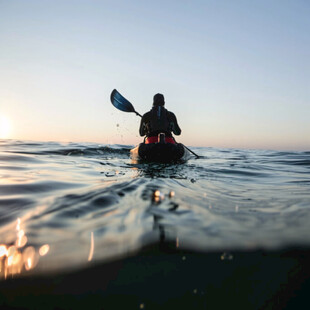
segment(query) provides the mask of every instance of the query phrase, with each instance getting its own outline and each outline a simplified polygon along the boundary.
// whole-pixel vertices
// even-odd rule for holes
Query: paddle
[[[111,99],[112,104],[118,109],[125,112],[133,112],[137,115],[141,117],[143,116],[136,112],[132,104],[125,98],[115,89],[112,92],[110,97]]]
[[[142,115],[135,111],[135,110],[132,104],[115,89],[114,89],[111,94],[110,98],[113,105],[113,106],[122,111],[127,112],[133,112],[137,115],[141,117],[142,117]],[[186,149],[198,158],[201,157],[195,153],[188,148],[184,145],[183,145]]]

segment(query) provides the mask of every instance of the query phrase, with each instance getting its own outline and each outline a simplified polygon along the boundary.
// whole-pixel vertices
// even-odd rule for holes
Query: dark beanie
[[[163,106],[165,103],[164,96],[162,94],[158,93],[159,94],[154,95],[153,100],[153,105],[156,106]]]

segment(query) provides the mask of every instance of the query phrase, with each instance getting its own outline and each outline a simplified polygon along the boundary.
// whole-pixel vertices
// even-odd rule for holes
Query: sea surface
[[[204,253],[215,251],[223,252],[223,258],[229,259],[234,250],[249,251],[262,249],[275,250],[294,246],[307,247],[310,243],[310,152],[289,152],[266,150],[202,148],[194,147],[190,149],[200,156],[181,163],[163,164],[137,162],[130,158],[131,145],[108,145],[46,142],[42,143],[10,140],[0,140],[0,278],[4,280],[15,275],[42,274],[80,269],[92,264],[106,262],[131,255],[147,245],[167,242],[176,248]]]

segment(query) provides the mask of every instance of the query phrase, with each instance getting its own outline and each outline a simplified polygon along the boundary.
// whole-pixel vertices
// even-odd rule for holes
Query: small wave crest
[[[5,146],[4,153],[11,153],[8,155],[1,155],[0,160],[4,160],[8,161],[15,160],[21,160],[30,161],[36,159],[30,155],[49,155],[72,156],[99,157],[97,156],[107,157],[111,157],[128,158],[130,153],[129,152],[132,146],[122,145],[102,145],[70,143],[66,144],[61,144],[52,142],[46,143],[24,143],[16,141],[11,141],[11,143],[7,143],[1,144],[1,147]],[[25,154],[24,158],[20,157]]]
[[[74,156],[85,156],[89,157],[96,156],[94,157],[101,156],[107,157],[114,156],[125,158],[129,158],[129,154],[130,148],[122,147],[124,148],[116,148],[107,146],[104,146],[100,147],[82,147],[70,148],[62,149],[64,148],[45,151],[42,151],[41,154],[55,155]]]

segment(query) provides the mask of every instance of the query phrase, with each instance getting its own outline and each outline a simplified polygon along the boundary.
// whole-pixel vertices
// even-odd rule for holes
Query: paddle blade
[[[111,94],[111,101],[113,105],[114,106],[118,109],[125,112],[134,112],[136,113],[134,108],[132,104],[125,98],[115,89],[114,89]]]

